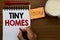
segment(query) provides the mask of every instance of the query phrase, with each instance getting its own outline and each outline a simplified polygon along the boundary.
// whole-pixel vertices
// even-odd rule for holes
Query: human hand
[[[25,40],[22,35],[22,31],[27,31],[27,36],[29,40],[36,40],[37,35],[34,33],[32,31],[30,27],[27,28],[23,30],[20,29],[18,36],[19,40]]]

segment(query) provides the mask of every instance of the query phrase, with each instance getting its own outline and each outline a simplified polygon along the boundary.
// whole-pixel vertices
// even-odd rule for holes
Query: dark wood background
[[[32,22],[31,21],[31,25],[33,32],[35,32],[37,35],[37,40],[60,40],[60,19],[56,17],[45,16],[47,17],[40,19],[31,20]],[[18,0],[21,1],[29,1],[31,4],[31,8],[43,7],[42,6],[44,7],[47,0]],[[0,0],[0,40],[2,40],[2,10],[4,5],[3,2],[6,1],[19,1],[17,0]]]

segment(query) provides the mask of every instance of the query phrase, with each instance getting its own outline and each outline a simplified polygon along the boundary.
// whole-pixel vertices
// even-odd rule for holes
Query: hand
[[[36,40],[37,35],[36,34],[32,32],[31,28],[27,27],[29,28],[27,28],[23,30],[20,29],[18,36],[19,40],[25,40],[22,35],[22,31],[27,31],[27,36],[29,40]]]

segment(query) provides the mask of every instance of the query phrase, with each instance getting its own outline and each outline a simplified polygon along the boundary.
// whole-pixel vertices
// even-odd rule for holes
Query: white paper
[[[30,26],[30,19],[29,10],[27,9],[22,10],[20,9],[15,10],[17,9],[13,10],[14,9],[3,9],[3,40],[19,40],[17,36],[19,32],[19,28],[22,28],[23,29],[29,26]],[[25,21],[27,18],[28,22],[28,26],[10,26],[12,25],[6,26],[5,24],[5,20],[20,20],[24,19]],[[15,12],[16,13],[21,12],[25,13],[23,14],[23,18],[21,19],[22,18],[16,19],[18,18],[14,19],[10,19],[9,11],[10,12]]]

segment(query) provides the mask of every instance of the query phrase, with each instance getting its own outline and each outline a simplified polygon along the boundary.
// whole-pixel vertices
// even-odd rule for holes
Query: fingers
[[[30,27],[27,28],[23,30],[23,31],[27,31],[27,36],[29,40],[36,40],[37,36],[35,33],[33,33]],[[23,35],[22,37],[22,30],[20,29],[18,36],[18,37],[20,40],[24,40]]]
[[[26,29],[27,33],[30,34],[28,33],[33,33],[30,27],[29,27],[27,28]]]
[[[22,35],[22,31],[21,28],[18,34],[18,36],[19,40],[24,40],[23,36]]]
[[[26,31],[27,31],[27,35],[29,39],[30,40],[35,40],[37,36],[36,34],[32,32],[31,28],[27,28]]]

